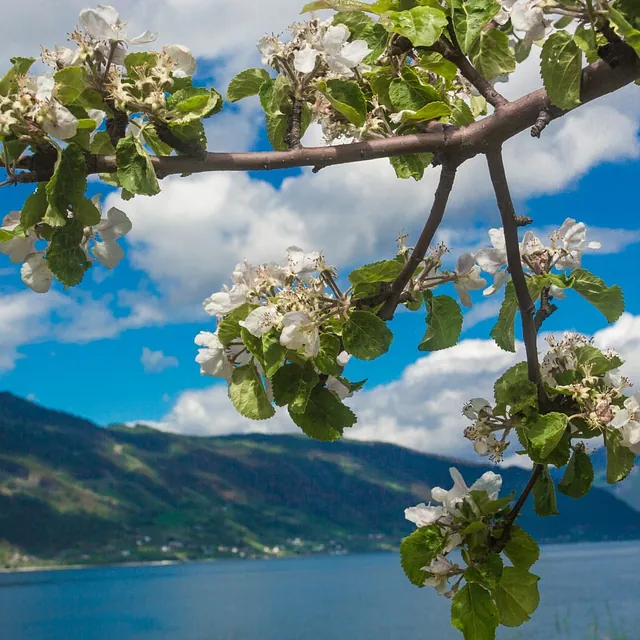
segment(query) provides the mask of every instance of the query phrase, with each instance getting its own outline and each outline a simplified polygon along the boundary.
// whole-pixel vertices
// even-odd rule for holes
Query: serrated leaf
[[[265,420],[275,415],[275,410],[269,401],[267,394],[256,368],[252,363],[233,370],[232,379],[229,385],[229,396],[235,408],[242,416],[254,420]]]
[[[74,220],[68,220],[64,226],[54,229],[49,246],[46,253],[46,261],[51,271],[61,283],[67,286],[75,286],[81,282],[85,272],[92,266],[86,254],[80,245],[84,237],[84,228],[81,222]]]
[[[622,436],[618,431],[608,430],[606,434],[607,470],[606,475],[607,483],[612,485],[620,482],[626,478],[633,469],[635,462],[635,454],[627,447],[622,444]]]
[[[148,154],[142,145],[131,135],[119,140],[116,151],[117,176],[122,187],[133,194],[153,196],[159,193],[160,189],[153,165]]]
[[[42,221],[52,226],[62,226],[66,224],[68,217],[68,208],[83,197],[87,184],[87,171],[84,154],[76,144],[70,144],[61,151],[55,165],[54,174],[46,187],[47,198],[49,206]]]
[[[577,448],[573,453],[562,479],[558,485],[558,490],[562,493],[574,499],[579,499],[585,496],[590,490],[594,477],[594,470],[590,456],[582,449]]]
[[[374,360],[388,351],[394,336],[383,320],[372,313],[364,311],[353,311],[343,328],[343,340],[346,351],[361,360]]]
[[[257,360],[262,365],[263,363],[263,345],[261,337],[257,337],[252,334],[245,328],[241,326],[240,337],[243,343],[248,350]]]
[[[538,391],[536,385],[529,380],[528,375],[528,367],[526,362],[522,362],[507,370],[498,380],[494,386],[494,393],[496,404],[494,410],[494,414],[499,415],[506,415],[506,410],[509,406],[511,415],[530,409],[538,409]]]
[[[127,71],[127,75],[134,79],[147,75],[147,71],[156,66],[158,61],[158,54],[154,52],[142,51],[127,54],[124,59],[125,67]]]
[[[499,554],[495,553],[489,553],[481,562],[477,562],[466,570],[464,576],[467,581],[476,583],[485,588],[490,590],[494,589],[501,578],[504,568],[503,561]],[[465,536],[475,532],[483,530],[487,525],[477,521],[468,526],[461,535]]]
[[[433,102],[438,102],[442,100],[441,93],[433,86],[427,82],[423,82],[421,78],[413,69],[407,67],[402,70],[400,79],[396,77],[390,81],[388,89],[389,98],[394,108],[400,112],[404,111],[417,112],[424,107]]]
[[[341,351],[341,340],[336,336],[329,333],[320,333],[320,347],[319,352],[314,361],[316,366],[320,372],[326,375],[340,376],[343,368],[337,362],[337,358]]]
[[[516,64],[514,51],[511,48],[507,34],[497,29],[492,29],[481,33],[479,38],[476,40],[469,53],[472,62],[481,75],[490,80],[498,76],[511,73],[515,71]]]
[[[426,297],[426,305],[428,310],[427,323],[428,327],[425,335],[419,346],[419,351],[436,351],[446,349],[454,346],[458,343],[462,331],[463,317],[460,306],[456,300],[446,295]]]
[[[317,82],[316,85],[319,91],[328,99],[332,106],[350,122],[357,127],[362,127],[366,121],[367,109],[365,97],[358,83],[350,80],[332,79],[323,82]]]
[[[108,134],[106,131],[97,131],[95,134],[90,144],[90,152],[97,155],[115,155],[116,150],[112,143]]]
[[[462,99],[456,99],[453,103],[450,120],[452,124],[459,127],[474,123],[475,122],[475,118],[468,104]]]
[[[527,419],[525,423],[527,435],[532,451],[536,457],[543,459],[547,458],[560,442],[568,426],[568,417],[564,414],[554,412],[544,414],[537,414]]]
[[[540,555],[540,550],[538,545],[534,539],[519,526],[513,525],[510,532],[510,538],[505,547],[504,552],[507,557],[515,567],[527,570],[536,563]]]
[[[173,147],[161,140],[155,126],[148,125],[143,128],[142,135],[145,142],[150,148],[156,156],[170,156],[173,151]]]
[[[455,64],[447,60],[440,54],[433,52],[429,52],[421,54],[419,58],[420,68],[431,72],[442,77],[449,82],[453,81],[457,74],[458,69]]]
[[[273,376],[281,366],[285,358],[286,350],[280,343],[280,335],[274,328],[272,330],[262,335],[263,368],[264,367],[266,378],[272,378]]]
[[[349,274],[348,278],[352,285],[356,285],[366,283],[389,282],[393,282],[401,272],[403,268],[403,264],[396,260],[385,260],[360,267]]]
[[[623,290],[618,286],[607,287],[603,280],[588,271],[584,269],[577,269],[571,275],[571,287],[578,293],[598,309],[605,317],[609,323],[615,322],[621,317],[624,312],[625,306]]]
[[[441,118],[450,116],[452,111],[450,106],[440,101],[436,101],[426,105],[417,111],[411,111],[407,110],[399,112],[401,125],[416,124],[421,122],[425,122]]]
[[[246,303],[235,309],[225,316],[219,324],[217,332],[219,339],[223,346],[227,347],[235,340],[240,337],[241,329],[239,322],[245,320],[247,316],[258,306]]]
[[[270,75],[266,70],[257,68],[251,68],[241,72],[232,79],[227,90],[227,101],[233,103],[248,97],[253,96],[258,94],[262,85],[270,80]]]
[[[540,600],[538,585],[539,577],[521,568],[505,567],[501,580],[495,590],[495,597],[500,617],[500,624],[509,627],[517,627],[530,619],[530,615],[538,608]]]
[[[415,586],[422,587],[427,576],[423,570],[424,566],[429,566],[434,558],[441,552],[446,544],[446,539],[438,525],[430,525],[416,530],[409,536],[403,539],[400,546],[401,564],[406,576]]]
[[[499,612],[489,592],[478,584],[474,583],[468,583],[457,593],[452,602],[451,611],[451,621],[453,626],[462,632],[465,640],[495,640],[495,635],[499,622]]]
[[[577,362],[586,370],[588,369],[591,375],[600,376],[608,372],[619,368],[623,366],[624,362],[619,356],[615,355],[608,356],[594,346],[588,345],[576,348],[575,353]]]
[[[200,87],[190,87],[192,88],[178,90],[167,99],[167,108],[170,112],[169,114],[170,122],[178,125],[187,124],[195,120],[199,120],[203,118],[207,118],[221,110],[223,106],[223,100],[219,93],[213,89],[207,89]]]
[[[57,71],[54,75],[55,84],[54,95],[59,102],[68,107],[73,106],[78,106],[87,109],[96,109],[107,112],[110,111],[103,98],[99,92],[92,88],[91,84],[91,80],[87,71],[84,67],[78,66],[70,66]]]
[[[552,34],[544,43],[541,55],[541,74],[551,103],[562,109],[568,110],[580,105],[580,95],[582,71],[582,52],[571,35],[565,31],[559,31]]]
[[[35,58],[15,57],[11,59],[12,68],[0,79],[0,96],[7,96],[13,90],[17,89],[18,83],[18,78],[25,76],[35,61]]]
[[[83,197],[73,203],[72,208],[74,218],[82,223],[84,227],[92,227],[98,224],[101,219],[101,212],[90,199]]]
[[[400,156],[395,156],[388,158],[399,179],[407,179],[412,178],[418,182],[423,178],[425,170],[430,166],[433,159],[433,154],[429,153],[423,154],[415,154]]]
[[[454,0],[453,5],[453,22],[455,31],[462,50],[466,55],[474,42],[492,18],[497,14],[501,7],[497,0]]]
[[[324,9],[332,9],[336,11],[365,11],[371,8],[369,4],[354,0],[316,0],[305,5],[301,10],[301,14],[312,12]]]
[[[21,227],[25,230],[29,229],[41,222],[45,214],[48,205],[46,187],[46,183],[39,183],[36,189],[26,200],[21,212],[20,223]]]
[[[304,413],[298,413],[291,411],[291,406],[289,413],[294,423],[308,436],[319,441],[335,441],[342,437],[344,429],[353,426],[357,420],[355,415],[334,393],[323,387],[316,386],[311,393]]]
[[[556,494],[553,480],[550,475],[548,468],[545,464],[543,472],[533,488],[534,506],[535,513],[542,517],[546,517],[554,515],[558,515]]]
[[[390,33],[397,33],[409,39],[414,46],[430,47],[438,40],[447,24],[447,18],[443,11],[432,7],[418,6],[406,11],[390,11],[382,15],[380,22]]]
[[[289,404],[289,411],[292,413],[303,414],[306,412],[311,394],[320,381],[319,376],[312,363],[309,359],[302,368],[301,375],[293,389],[293,399]]]
[[[632,24],[627,21],[623,14],[619,12],[616,8],[610,6],[608,9],[609,18],[614,25],[616,29],[629,45],[640,55],[640,30],[636,29]],[[640,23],[640,18],[637,18],[637,22]]]

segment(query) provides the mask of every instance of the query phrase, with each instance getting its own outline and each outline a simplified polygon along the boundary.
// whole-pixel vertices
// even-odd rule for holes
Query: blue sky
[[[127,258],[111,273],[97,265],[78,288],[64,292],[58,285],[45,297],[25,290],[16,267],[0,255],[0,318],[5,324],[0,335],[0,388],[33,399],[46,406],[86,416],[100,424],[145,420],[171,430],[193,433],[226,433],[251,429],[225,405],[224,390],[199,374],[193,337],[201,330],[213,330],[213,321],[199,308],[203,297],[219,289],[234,264],[246,256],[252,263],[282,258],[285,246],[298,243],[308,250],[323,250],[329,263],[336,263],[344,277],[354,266],[393,255],[396,236],[404,230],[416,236],[428,211],[437,173],[433,172],[421,185],[397,181],[383,160],[366,165],[327,169],[314,176],[308,171],[246,175],[213,175],[163,181],[163,194],[152,199],[139,197],[123,205],[135,227],[124,243]],[[603,240],[603,251],[584,256],[584,266],[626,292],[627,322],[598,335],[607,323],[599,313],[572,295],[546,325],[549,331],[572,329],[592,335],[640,357],[640,295],[636,282],[640,243],[640,222],[637,193],[640,115],[636,87],[555,123],[538,142],[524,134],[507,146],[506,159],[519,212],[529,214],[543,233],[573,216],[590,227],[589,240]],[[423,449],[466,455],[460,444],[459,411],[448,408],[471,396],[474,383],[482,392],[512,357],[495,352],[487,339],[497,312],[495,299],[483,300],[480,292],[462,338],[466,341],[449,356],[425,357],[416,350],[425,328],[424,312],[399,314],[393,325],[395,339],[390,353],[374,363],[349,363],[351,379],[369,378],[369,391],[353,402],[364,423],[359,437],[384,439]],[[486,230],[500,223],[479,158],[460,177],[445,227],[452,255],[487,242]],[[212,119],[208,131],[211,150],[268,148],[256,105],[250,102]],[[214,83],[221,90],[243,59],[215,56],[201,44],[202,68],[215,74]],[[30,188],[2,188],[1,215],[20,208]],[[516,95],[539,86],[536,74],[527,69],[507,87]],[[90,192],[109,196],[107,204],[121,204],[106,186],[91,181]],[[154,372],[143,364],[143,350],[154,353]],[[287,419],[279,415],[272,430],[288,431]],[[470,371],[474,358],[489,362],[484,370]],[[253,53],[246,56],[248,65],[257,63]],[[420,413],[432,407],[433,419]],[[312,145],[318,136],[312,131],[308,143]],[[269,423],[256,427],[269,432]]]

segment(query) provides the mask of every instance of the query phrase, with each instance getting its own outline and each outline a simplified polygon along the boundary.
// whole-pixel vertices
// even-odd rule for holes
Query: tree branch
[[[378,316],[384,320],[391,320],[406,286],[424,258],[433,239],[442,221],[455,179],[458,165],[445,162],[442,167],[439,184],[436,191],[432,208],[429,217],[410,257],[402,271],[393,283],[386,302],[378,312]]]

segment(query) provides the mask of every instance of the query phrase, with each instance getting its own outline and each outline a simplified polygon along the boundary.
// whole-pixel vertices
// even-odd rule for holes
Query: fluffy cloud
[[[160,373],[169,368],[177,367],[179,363],[178,359],[173,356],[167,356],[161,351],[153,351],[147,347],[143,347],[141,358],[140,360],[146,373]]]

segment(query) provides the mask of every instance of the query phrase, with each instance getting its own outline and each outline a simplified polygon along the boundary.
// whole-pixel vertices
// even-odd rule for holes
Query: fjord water
[[[380,554],[263,561],[227,561],[168,566],[120,567],[0,575],[0,639],[7,640],[316,640],[320,639],[353,640],[458,639],[462,636],[448,626],[448,603],[437,597],[432,590],[418,589],[409,584],[402,573],[397,554]],[[542,604],[533,621],[519,629],[500,629],[498,637],[506,640],[640,638],[640,542],[543,547],[542,558],[535,568],[542,577]],[[602,631],[610,628],[609,618],[615,619],[616,635]]]

